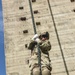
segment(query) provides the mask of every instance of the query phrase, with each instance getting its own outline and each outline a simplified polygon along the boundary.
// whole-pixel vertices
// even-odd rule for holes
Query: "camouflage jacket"
[[[42,67],[45,66],[49,68],[50,67],[50,63],[49,52],[51,48],[51,44],[50,44],[49,40],[45,40],[47,41],[41,41],[39,42],[41,53],[41,61]],[[32,50],[32,54],[33,53],[30,59],[29,60],[29,66],[31,70],[36,66],[38,65],[38,56],[37,43],[34,42],[36,41],[31,41],[30,45],[33,46],[31,47],[29,49],[31,48]],[[34,47],[33,49],[32,47]]]

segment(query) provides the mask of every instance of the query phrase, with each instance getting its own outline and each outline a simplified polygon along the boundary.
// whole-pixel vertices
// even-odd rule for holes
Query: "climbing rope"
[[[56,26],[54,18],[51,7],[50,0],[47,0],[49,6],[51,17],[52,15],[52,19],[55,30],[57,37],[58,42],[62,56],[65,68],[67,75],[69,75],[68,68],[67,69],[67,64],[66,64],[64,55],[60,41],[59,37]]]
[[[33,12],[32,8],[32,4],[30,0],[29,1],[30,10],[32,19],[33,26],[34,32],[35,35],[37,33],[35,24]],[[41,53],[38,42],[37,44],[38,54],[38,63],[40,70],[40,75],[42,75],[41,70]]]

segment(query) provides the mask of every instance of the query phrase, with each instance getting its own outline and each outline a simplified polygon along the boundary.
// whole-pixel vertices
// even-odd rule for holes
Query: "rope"
[[[35,35],[37,33],[35,24],[33,12],[32,7],[31,1],[29,0],[30,11],[31,13],[32,20],[34,32]],[[42,75],[41,70],[41,53],[38,42],[37,44],[38,54],[38,64],[40,68],[40,75]]]
[[[57,37],[58,42],[62,56],[65,68],[67,75],[69,75],[68,68],[67,69],[67,64],[66,64],[64,55],[60,41],[59,37],[56,26],[54,18],[51,7],[50,0],[47,0],[48,2],[49,7],[51,14],[53,22],[53,23]]]

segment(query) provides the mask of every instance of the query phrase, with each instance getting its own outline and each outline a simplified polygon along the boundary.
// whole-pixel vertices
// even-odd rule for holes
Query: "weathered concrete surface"
[[[25,48],[25,44],[27,44],[34,34],[32,23],[30,11],[29,4],[28,0],[2,0],[3,7],[4,25],[4,29],[5,35],[4,33],[5,39],[5,47],[6,65],[6,69],[7,75],[30,75],[29,72],[29,68],[27,62],[30,56],[30,51],[29,51]],[[72,2],[71,4],[70,0],[50,0],[52,10],[55,22],[61,45],[64,55],[68,70],[69,71],[69,75],[74,75],[75,73],[75,21],[75,12],[73,12],[73,9],[75,9],[75,2]],[[41,25],[36,25],[37,31],[38,33],[46,31],[49,31],[50,35],[50,39],[52,47],[51,51],[50,52],[50,56],[52,64],[53,69],[52,71],[52,75],[67,75],[64,64],[61,53],[57,38],[57,37],[53,23],[51,15],[48,4],[47,0],[36,0],[36,2],[32,3],[33,11],[38,10],[39,13],[35,14],[34,15],[35,19],[35,23],[40,21]],[[25,21],[21,21],[20,18],[22,17],[26,17],[28,19]],[[23,30],[28,30],[28,33],[24,34],[23,35]],[[19,7],[23,7],[24,8],[20,10]]]

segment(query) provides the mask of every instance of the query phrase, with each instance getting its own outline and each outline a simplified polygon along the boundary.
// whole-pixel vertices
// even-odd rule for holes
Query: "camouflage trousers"
[[[35,67],[31,72],[31,75],[51,75],[51,71],[46,67],[42,67],[40,71],[39,67]]]
[[[41,70],[42,72],[45,68],[46,69],[51,72],[52,69],[49,57],[47,56],[49,55],[42,55],[41,58]],[[29,67],[32,75],[34,69],[37,69],[35,68],[39,69],[38,60],[38,59],[37,55],[34,55],[30,58],[29,63]]]

